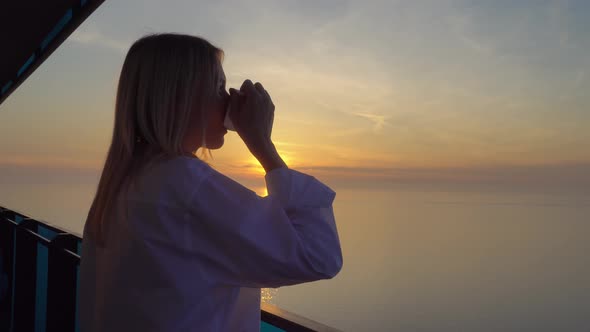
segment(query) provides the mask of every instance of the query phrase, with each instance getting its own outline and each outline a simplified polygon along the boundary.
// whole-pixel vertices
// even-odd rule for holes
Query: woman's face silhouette
[[[210,149],[218,149],[224,145],[224,135],[228,132],[224,125],[224,121],[225,115],[229,101],[229,95],[226,88],[226,78],[223,69],[220,64],[219,68],[220,73],[216,88],[217,91],[210,107],[209,121],[207,129],[206,142],[206,147]]]
[[[200,119],[191,119],[191,125],[184,141],[184,145],[185,151],[194,151],[200,147],[203,146],[209,149],[218,149],[222,147],[224,143],[224,135],[228,132],[223,123],[228,103],[229,103],[229,95],[226,89],[225,84],[226,78],[223,69],[220,64],[219,68],[220,72],[220,77],[216,87],[216,93],[212,99],[210,104],[206,109],[209,113],[209,120],[207,126],[207,131],[205,139],[205,142],[202,142],[202,136],[200,128]],[[198,114],[198,112],[194,112],[193,114]]]

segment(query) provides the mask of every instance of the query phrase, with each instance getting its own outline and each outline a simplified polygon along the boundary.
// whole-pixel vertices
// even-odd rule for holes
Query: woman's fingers
[[[251,80],[245,80],[240,89],[240,93],[244,98],[240,102],[240,111],[232,117],[232,112],[230,112],[230,116],[234,122],[237,132],[252,152],[265,148],[271,137],[274,114],[274,107],[269,95],[260,82],[253,83]],[[231,90],[232,97],[238,91]]]
[[[265,95],[267,99],[270,104],[271,106],[272,104],[272,108],[274,111],[274,103],[273,103],[271,98],[267,90],[264,90],[264,95]]]
[[[269,103],[274,106],[274,105],[268,92],[264,88],[262,84],[258,82],[255,84],[254,85],[255,87],[261,96]]]
[[[230,107],[235,111],[233,112],[237,112],[239,111],[240,101],[239,99],[240,95],[239,91],[233,88],[231,88],[229,89],[230,95]]]
[[[256,82],[254,85],[258,92],[263,96],[265,95],[265,90],[261,83],[260,82]]]
[[[240,89],[241,92],[245,92],[246,94],[250,94],[259,95],[258,91],[255,87],[251,80],[248,79],[244,81]]]

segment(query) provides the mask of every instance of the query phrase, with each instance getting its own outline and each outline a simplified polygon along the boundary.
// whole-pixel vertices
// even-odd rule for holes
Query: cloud
[[[75,43],[106,48],[112,50],[119,52],[125,53],[129,48],[131,43],[122,41],[109,37],[105,35],[100,31],[96,25],[89,25],[78,28],[67,40]]]
[[[362,128],[348,128],[346,129],[338,130],[329,132],[325,134],[327,136],[333,138],[349,137],[359,135],[366,133],[370,129]]]
[[[5,154],[3,160],[0,160],[0,168],[29,169],[51,169],[88,171],[93,172],[101,169],[101,160],[90,160],[67,158],[56,156],[31,156],[11,155]]]
[[[587,75],[585,70],[584,69],[580,69],[576,74],[575,81],[575,86],[578,86],[582,84],[586,78]]]
[[[519,166],[507,165],[484,167],[438,167],[418,168],[390,167],[345,167],[333,166],[301,167],[297,169],[320,178],[335,182],[345,186],[390,190],[401,185],[415,185],[427,187],[436,187],[450,189],[454,188],[462,190],[469,189],[480,190],[484,188],[502,191],[519,191],[534,192],[538,194],[561,192],[590,195],[590,164],[586,163],[571,164],[541,165],[523,165]]]
[[[474,18],[467,13],[461,12],[457,12],[447,17],[446,20],[455,36],[459,40],[462,45],[475,52],[481,55],[488,56],[496,56],[496,51],[489,40],[487,40],[480,35],[476,35],[474,31],[476,26],[474,23]]]
[[[373,130],[376,134],[377,133],[381,132],[384,126],[392,126],[386,121],[392,116],[387,116],[383,115],[370,113],[356,112],[352,112],[349,114],[369,120],[373,125]]]

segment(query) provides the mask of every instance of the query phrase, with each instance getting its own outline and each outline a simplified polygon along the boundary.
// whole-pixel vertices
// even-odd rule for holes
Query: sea
[[[442,186],[429,187],[409,185],[373,188],[351,188],[339,183],[330,186],[337,192],[334,208],[343,254],[343,268],[333,279],[262,290],[263,300],[297,314],[344,331],[450,331],[590,331],[590,196],[582,194],[552,193],[521,190],[479,190],[475,187],[464,190]],[[98,174],[84,172],[56,173],[51,171],[35,173],[4,169],[0,174],[0,205],[80,235],[98,182]]]

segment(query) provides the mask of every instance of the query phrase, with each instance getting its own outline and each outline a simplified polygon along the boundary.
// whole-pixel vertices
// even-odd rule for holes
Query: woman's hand
[[[278,167],[286,167],[285,162],[281,159],[272,142],[271,136],[274,118],[274,113],[275,107],[269,94],[259,82],[253,84],[251,80],[245,80],[242,85],[239,91],[232,88],[229,89],[230,95],[231,111],[229,116],[238,134],[242,139],[250,151],[260,162],[267,172]]]

